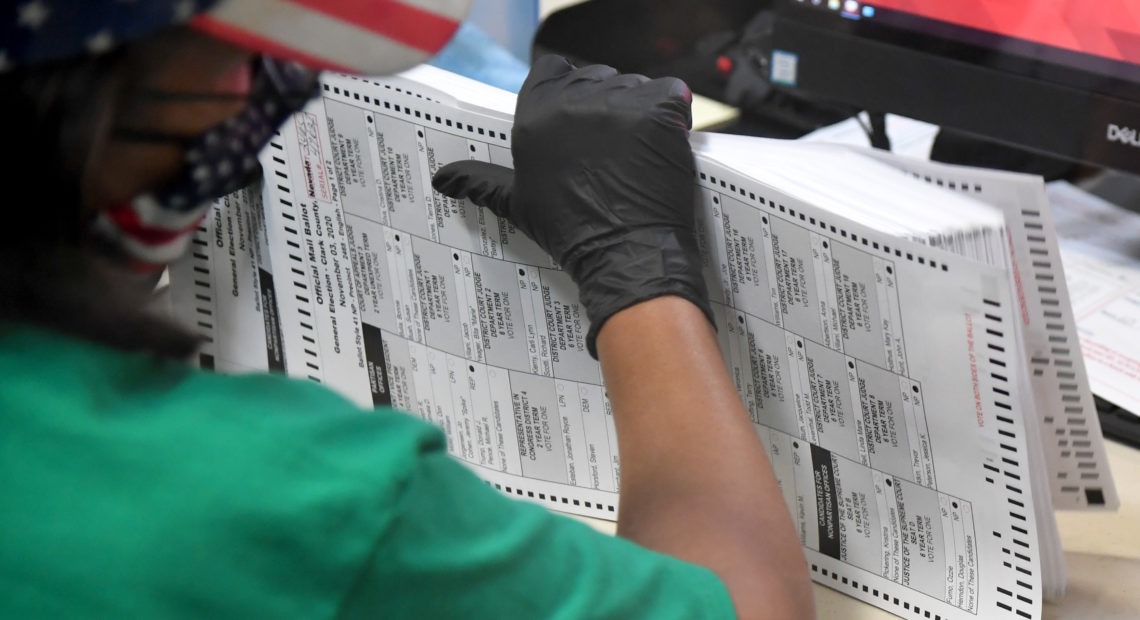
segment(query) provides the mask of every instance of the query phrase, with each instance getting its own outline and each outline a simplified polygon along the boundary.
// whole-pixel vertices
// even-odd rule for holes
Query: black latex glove
[[[675,77],[650,80],[643,75],[621,74],[603,64],[576,68],[560,56],[543,56],[535,62],[518,95],[512,133],[513,170],[479,161],[459,161],[444,166],[433,176],[433,188],[451,198],[466,198],[509,220],[549,253],[576,283],[590,323],[586,346],[595,359],[598,330],[611,315],[633,304],[663,295],[678,295],[696,304],[713,321],[695,233],[695,168],[687,133],[691,125],[691,91]]]

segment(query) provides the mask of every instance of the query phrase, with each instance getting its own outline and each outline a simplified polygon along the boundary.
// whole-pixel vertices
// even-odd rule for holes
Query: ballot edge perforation
[[[566,510],[566,506],[581,507],[611,515],[602,518],[611,518],[616,512],[616,505],[612,504],[573,498],[565,495],[559,495],[522,488],[520,485],[508,485],[484,479],[485,483],[508,496],[512,496],[534,500],[549,504],[560,510]]]
[[[867,583],[834,568],[830,569],[815,562],[808,562],[813,581],[842,592],[847,591],[855,598],[867,602],[867,597],[872,598],[875,605],[902,617],[911,617],[922,620],[940,620],[949,619],[949,615],[945,616],[908,599],[897,596],[897,589],[903,589],[917,593],[921,596],[932,598],[927,594],[911,590],[905,586],[888,581],[881,576],[869,573],[875,579],[886,581],[882,587]],[[998,591],[1004,598],[995,602],[995,606],[1007,614],[1030,619],[1034,617],[1032,613],[1014,606],[1020,603],[1032,605],[1032,599],[997,585]],[[954,606],[941,600],[942,605]],[[856,570],[865,571],[856,567],[849,567]],[[991,617],[986,614],[978,617]]]
[[[1045,234],[1046,221],[1041,211],[1033,209],[1020,209],[1022,229],[1014,231],[1027,242],[1033,281],[1022,286],[1023,291],[1034,298],[1040,308],[1049,344],[1049,354],[1043,357],[1034,357],[1029,360],[1029,370],[1035,379],[1049,381],[1062,402],[1061,421],[1052,415],[1041,416],[1043,435],[1054,443],[1048,450],[1068,466],[1059,468],[1050,484],[1050,488],[1080,505],[1104,504],[1103,455],[1098,455],[1087,438],[1090,425],[1099,427],[1099,420],[1095,420],[1096,409],[1089,392],[1078,389],[1074,360],[1079,363],[1080,342],[1070,342],[1070,336],[1076,336],[1075,321],[1070,310],[1060,303],[1063,290],[1067,296],[1067,287],[1063,277],[1058,279],[1056,275],[1060,261]],[[916,179],[952,189],[960,189],[967,184],[935,175],[920,174],[899,166],[901,172]],[[972,183],[972,193],[981,193],[985,187],[982,183]],[[1096,503],[1090,497],[1101,498]]]
[[[1044,233],[1046,223],[1038,210],[1022,209],[1024,236],[1032,256],[1033,289],[1036,293],[1040,304],[1049,346],[1049,359],[1034,359],[1034,373],[1036,377],[1049,380],[1062,397],[1061,421],[1053,416],[1043,416],[1042,423],[1056,442],[1056,454],[1065,461],[1073,463],[1080,479],[1071,482],[1072,468],[1057,472],[1058,489],[1062,494],[1074,495],[1081,504],[1087,502],[1086,489],[1102,492],[1100,465],[1095,451],[1074,449],[1092,447],[1087,438],[1090,412],[1096,412],[1095,405],[1087,401],[1076,382],[1076,372],[1073,368],[1074,348],[1079,356],[1080,342],[1071,343],[1068,327],[1076,322],[1069,309],[1060,303],[1063,291],[1068,291],[1064,280],[1057,281],[1054,267],[1060,264]],[[1047,368],[1053,366],[1051,375]]]
[[[441,103],[438,99],[412,88],[406,85],[402,86],[393,84],[376,78],[349,74],[338,73],[337,75],[343,78],[353,81],[362,82],[383,88],[392,91],[437,103]],[[355,99],[368,101],[368,95],[361,95],[345,88],[330,84],[326,82],[322,82],[322,88],[326,91],[331,91],[341,94],[339,91],[344,90],[346,94],[352,93]]]
[[[867,595],[875,599],[875,604],[881,606],[879,600],[896,608],[891,612],[901,616],[910,616],[915,618],[935,620],[943,620],[944,616],[939,613],[923,607],[904,598],[900,598],[885,588],[880,588],[860,581],[856,578],[840,574],[837,570],[824,567],[812,561],[809,565],[813,580],[833,589],[840,590],[839,586],[843,586],[857,595],[862,594]],[[888,582],[892,587],[905,588],[905,586]],[[860,596],[854,596],[859,600],[866,600]]]
[[[268,153],[268,157],[261,160],[266,171],[287,181],[283,183],[274,182],[268,173],[264,175],[266,181],[275,183],[274,187],[280,192],[272,202],[283,219],[276,222],[289,249],[286,253],[290,275],[288,279],[289,292],[297,303],[289,303],[300,315],[313,319],[313,308],[309,290],[308,272],[303,268],[306,264],[302,248],[303,240],[299,229],[291,226],[283,221],[294,223],[299,221],[294,203],[286,197],[292,195],[288,165],[284,155]],[[318,347],[316,325],[303,319],[297,319],[301,337],[304,342],[300,347],[304,354],[305,369],[285,368],[295,374],[299,369],[308,380],[323,384],[319,353],[310,347]],[[276,134],[267,147],[285,152],[281,134]],[[298,277],[303,277],[304,282],[299,282]]]
[[[1032,577],[1034,573],[1036,546],[1030,542],[1032,534],[1027,526],[1032,513],[1024,500],[1025,474],[1025,459],[1021,451],[1015,415],[1024,417],[1025,412],[1016,412],[1008,377],[997,371],[1008,366],[1005,356],[1009,354],[1009,348],[1006,344],[1000,302],[990,299],[983,299],[983,305],[994,309],[983,313],[983,328],[980,332],[979,342],[984,346],[984,358],[990,370],[989,375],[992,381],[989,386],[993,417],[996,422],[996,439],[1000,452],[997,458],[983,460],[983,476],[1006,500],[1004,523],[1008,531],[1003,535],[995,530],[994,536],[1002,541],[1001,551],[1007,558],[1002,567],[1012,572],[1013,581],[1024,594],[1018,593],[1011,598],[1004,593],[1012,591],[1001,583],[991,584],[997,594],[995,604],[1004,611],[1028,618],[1033,616],[1019,606],[1025,604],[1032,605],[1041,597],[1033,584],[1017,579],[1016,573]],[[986,475],[987,471],[993,474],[1000,474],[1000,479]]]
[[[333,84],[323,83],[323,89],[327,92],[370,106],[373,110],[391,115],[401,114],[421,120],[441,128],[445,127],[472,135],[496,140],[505,145],[509,144],[509,137],[507,133],[424,110],[417,106],[413,107],[406,102],[397,101],[398,97],[390,98],[375,96]],[[405,98],[414,97],[441,107],[447,107],[443,103],[436,99],[408,89],[382,82],[353,78],[368,84],[383,87],[385,91],[394,93]]]
[[[207,250],[201,252],[198,248],[209,248],[209,232],[204,219],[196,228],[191,236],[190,266],[193,297],[192,309],[194,314],[192,318],[194,332],[204,340],[197,353],[197,360],[200,367],[207,368],[212,367],[216,359],[213,349],[217,333],[217,325],[212,319],[215,306],[215,292],[211,269],[213,260]],[[199,316],[211,316],[211,321],[203,321]]]

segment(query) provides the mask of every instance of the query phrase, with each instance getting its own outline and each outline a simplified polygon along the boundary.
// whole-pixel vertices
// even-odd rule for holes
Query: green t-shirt
[[[111,350],[40,330],[18,328],[0,334],[0,618],[440,618],[728,618],[734,615],[724,584],[708,570],[648,550],[537,506],[504,497],[447,454],[442,432],[422,420],[390,410],[364,411],[319,384],[273,375],[221,375]]]

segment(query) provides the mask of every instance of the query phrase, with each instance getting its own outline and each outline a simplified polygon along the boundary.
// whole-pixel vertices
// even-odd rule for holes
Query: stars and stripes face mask
[[[111,135],[114,140],[177,144],[183,151],[182,168],[174,178],[156,190],[100,212],[93,224],[93,233],[114,258],[123,260],[137,270],[144,272],[158,271],[181,256],[213,200],[245,187],[262,176],[257,156],[280,125],[317,93],[319,73],[302,65],[261,56],[256,63],[249,94],[241,95],[144,92],[140,96],[171,100],[189,100],[198,98],[240,97],[246,100],[246,106],[236,115],[200,134],[189,136],[116,127]]]

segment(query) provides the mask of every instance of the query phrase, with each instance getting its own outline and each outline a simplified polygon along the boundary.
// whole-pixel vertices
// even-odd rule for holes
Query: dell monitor
[[[1140,174],[1140,1],[1127,0],[778,0],[772,2],[773,20],[766,57],[771,85],[804,96],[847,104],[866,110],[905,116],[1068,161]]]

